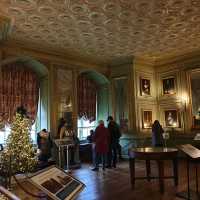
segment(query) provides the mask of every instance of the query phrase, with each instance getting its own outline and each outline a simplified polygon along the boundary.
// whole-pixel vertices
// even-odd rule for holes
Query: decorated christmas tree
[[[11,125],[11,132],[6,142],[6,146],[3,153],[2,154],[1,158],[2,162],[1,163],[0,170],[7,171],[8,171],[13,175],[17,173],[21,173],[33,171],[35,167],[37,162],[36,155],[30,136],[31,124],[29,119],[27,118],[25,110],[18,108],[17,112],[13,121]]]

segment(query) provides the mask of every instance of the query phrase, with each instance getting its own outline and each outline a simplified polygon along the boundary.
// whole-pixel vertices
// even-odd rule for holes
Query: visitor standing
[[[113,167],[116,168],[117,157],[117,153],[119,145],[119,140],[121,136],[121,134],[118,124],[114,121],[112,116],[108,116],[108,120],[107,118],[108,124],[108,128],[110,135],[110,140],[108,156],[108,160],[107,167],[109,168]]]

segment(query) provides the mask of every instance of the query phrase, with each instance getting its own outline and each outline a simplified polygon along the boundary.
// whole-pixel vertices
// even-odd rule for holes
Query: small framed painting
[[[169,77],[171,78],[167,78],[162,80],[163,82],[163,94],[166,95],[170,95],[175,94],[175,78],[173,77]]]
[[[177,110],[166,110],[165,113],[165,121],[166,127],[178,127],[179,125],[178,114]]]
[[[150,95],[151,94],[150,81],[151,80],[147,79],[141,78],[140,81],[140,92],[141,96]]]
[[[152,128],[152,111],[148,110],[144,110],[143,113],[142,125],[143,129],[148,129]]]

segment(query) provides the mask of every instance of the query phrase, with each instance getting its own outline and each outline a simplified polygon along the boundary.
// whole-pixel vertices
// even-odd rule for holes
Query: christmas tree
[[[31,125],[30,121],[22,111],[23,110],[19,109],[18,110],[14,119],[11,125],[11,132],[6,142],[6,146],[3,153],[2,152],[0,170],[6,171],[10,170],[12,175],[13,175],[17,173],[21,173],[33,171],[35,167],[37,162],[36,155],[30,136]]]

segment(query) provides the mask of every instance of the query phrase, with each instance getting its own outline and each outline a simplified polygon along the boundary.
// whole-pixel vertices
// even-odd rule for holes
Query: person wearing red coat
[[[106,156],[108,152],[109,148],[109,133],[108,129],[104,126],[104,121],[100,119],[99,124],[95,130],[94,138],[93,139],[95,143],[96,151],[96,155],[95,168],[91,169],[94,171],[98,171],[99,167],[100,160],[102,159],[103,169],[104,170],[105,170]]]

